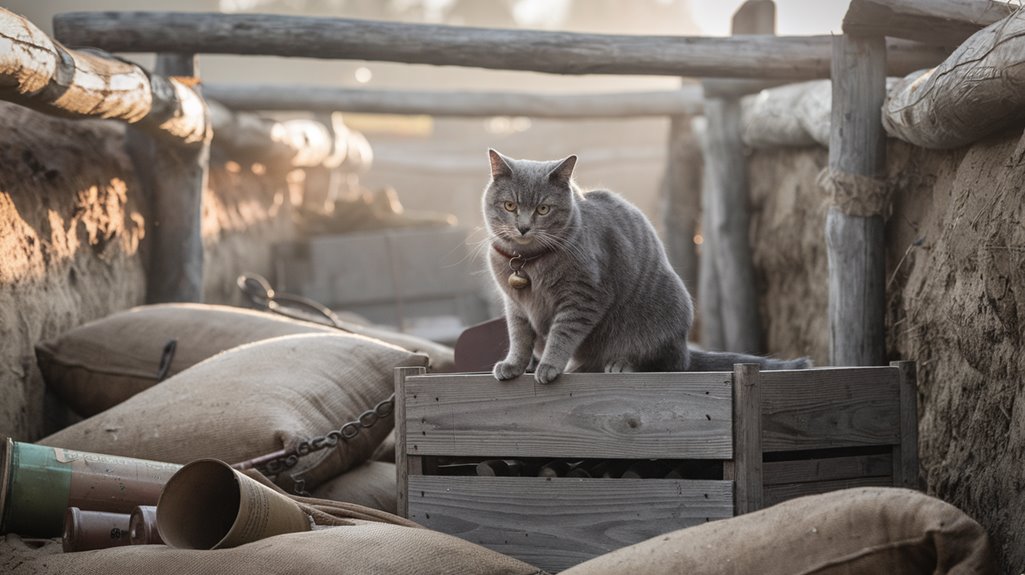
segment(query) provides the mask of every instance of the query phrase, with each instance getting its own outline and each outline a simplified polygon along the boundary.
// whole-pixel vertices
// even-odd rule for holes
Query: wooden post
[[[718,174],[708,169],[707,161],[710,156],[707,131],[707,118],[699,117],[692,124],[692,128],[699,141],[703,157],[707,159],[703,170],[701,186],[701,203],[703,207],[701,212],[703,240],[699,262],[699,286],[697,292],[697,317],[700,323],[700,335],[699,340],[704,347],[715,350],[725,349],[720,286],[713,248],[718,243],[715,236],[716,202],[714,202],[715,191],[719,186],[715,180]]]
[[[716,186],[713,195],[714,206],[704,205],[714,219],[706,230],[714,229],[703,250],[704,256],[713,258],[718,285],[725,351],[755,353],[761,352],[761,328],[749,236],[750,219],[746,153],[741,137],[740,98],[714,98],[706,100],[705,113],[708,123],[708,153],[705,158],[706,178]],[[754,34],[773,34],[775,30],[775,4],[770,0],[748,0],[733,17],[733,31],[735,35]]]
[[[131,158],[149,197],[150,212],[147,233],[149,244],[146,303],[181,302],[201,302],[203,298],[203,249],[201,233],[201,217],[202,195],[207,183],[211,131],[208,127],[204,141],[200,146],[185,147],[154,140],[138,132],[131,134],[127,141]],[[156,75],[198,77],[195,54],[158,54],[155,69]]]
[[[894,486],[914,489],[918,489],[918,440],[917,389],[917,364],[913,361],[892,361],[889,365],[900,369],[900,444],[894,447],[893,454],[893,472]]]
[[[734,366],[733,389],[733,432],[734,450],[732,468],[727,470],[727,475],[731,475],[734,482],[734,507],[736,516],[761,509],[763,505],[762,425],[761,396],[759,385],[760,371],[758,364],[738,364]]]
[[[883,38],[843,35],[834,39],[831,132],[828,172],[821,181],[832,193],[832,205],[827,213],[826,232],[829,284],[830,361],[835,366],[882,365],[884,360],[885,262],[883,212],[886,200],[885,187],[880,179],[885,175],[885,135],[881,121],[881,110],[885,94],[885,70],[886,48]]]
[[[666,250],[672,265],[692,295],[700,300],[698,293],[698,258],[694,239],[698,230],[697,224],[701,206],[701,179],[700,158],[695,157],[695,138],[690,126],[691,116],[673,115],[670,119],[666,164],[662,185],[662,195],[665,207],[663,214]]]
[[[408,477],[410,473],[420,474],[422,470],[422,458],[418,456],[407,456],[406,426],[405,383],[406,377],[426,374],[426,369],[422,367],[399,367],[394,370],[395,394],[394,419],[396,446],[395,450],[397,479],[397,515],[408,518]]]

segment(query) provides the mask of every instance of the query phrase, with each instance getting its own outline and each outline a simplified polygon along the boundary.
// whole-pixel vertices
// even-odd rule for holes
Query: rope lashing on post
[[[828,206],[836,208],[845,214],[853,216],[868,217],[879,215],[886,217],[890,210],[890,184],[885,180],[843,172],[826,167],[817,175],[816,182],[830,197]]]

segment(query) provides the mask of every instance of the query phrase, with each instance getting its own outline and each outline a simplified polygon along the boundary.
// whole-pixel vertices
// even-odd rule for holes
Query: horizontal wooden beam
[[[50,38],[29,21],[13,12],[0,8],[0,98],[47,113],[66,117],[119,119],[134,124],[156,135],[167,137],[178,142],[197,146],[206,141],[209,128],[205,118],[205,107],[201,96],[185,82],[150,74],[138,66],[96,51],[70,50]]]
[[[1007,3],[988,0],[852,0],[843,22],[844,33],[868,36],[887,36],[934,44],[959,44],[982,28],[1006,17],[1018,8]]]
[[[54,16],[55,35],[65,43],[121,52],[192,52],[206,54],[233,54],[380,61],[531,71],[564,74],[668,75],[673,76],[806,79],[830,76],[831,41],[829,36],[790,37],[752,36],[722,38],[702,37],[621,35],[482,28],[261,14],[186,13],[170,12],[73,12]],[[934,60],[915,69],[936,64]]]
[[[322,86],[228,85],[206,84],[203,94],[235,110],[290,111],[302,110],[392,114],[416,114],[463,117],[518,116],[557,118],[593,118],[692,115],[702,112],[702,91],[698,85],[686,86],[682,89],[645,92],[554,94],[499,92],[412,91],[353,89]]]

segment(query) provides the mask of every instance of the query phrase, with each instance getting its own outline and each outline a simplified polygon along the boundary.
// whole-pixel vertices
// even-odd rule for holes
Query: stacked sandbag
[[[280,336],[309,333],[338,333],[337,329],[268,313],[226,306],[195,304],[163,304],[138,307],[85,324],[36,347],[38,362],[45,381],[79,415],[90,416],[110,408],[159,382],[219,353],[241,345]],[[430,357],[434,369],[443,370],[451,366],[453,354],[450,348],[424,339],[378,328],[342,323],[346,331],[372,337]]]
[[[237,547],[213,551],[176,549],[159,545],[131,546],[65,554],[37,553],[21,548],[17,561],[10,566],[10,575],[54,575],[70,573],[85,575],[177,575],[181,574],[250,575],[293,573],[308,575],[333,575],[341,573],[365,575],[473,575],[534,575],[544,573],[530,565],[455,537],[424,529],[377,523],[358,523],[354,525],[309,532],[280,535]]]
[[[690,575],[831,575],[878,574],[905,575],[987,575],[997,573],[987,535],[980,525],[952,505],[915,491],[892,488],[857,488],[790,500],[764,510],[669,533],[605,554],[562,572],[566,575],[655,575],[683,573]]]
[[[427,357],[373,339],[336,332],[285,336],[240,346],[202,362],[104,412],[41,440],[44,445],[183,464],[198,458],[215,458],[232,464],[296,445],[299,441],[334,431],[393,394],[395,367],[427,365]],[[369,428],[365,428],[353,439],[339,442],[337,449],[327,449],[304,457],[290,475],[310,489],[366,460],[393,428],[390,417]]]
[[[392,463],[370,460],[356,467],[335,478],[329,480],[312,491],[312,497],[356,504],[397,514],[397,484],[396,465]]]

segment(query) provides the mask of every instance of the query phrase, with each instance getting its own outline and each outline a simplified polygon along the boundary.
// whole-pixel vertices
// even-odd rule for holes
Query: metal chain
[[[393,415],[395,397],[393,393],[390,397],[376,404],[373,408],[363,412],[354,420],[346,423],[336,430],[331,431],[325,435],[299,442],[293,449],[279,456],[264,462],[260,462],[256,467],[263,474],[269,476],[277,475],[295,466],[301,458],[321,450],[335,447],[342,440],[347,441],[355,439],[363,429],[367,429],[374,426],[377,422]]]

